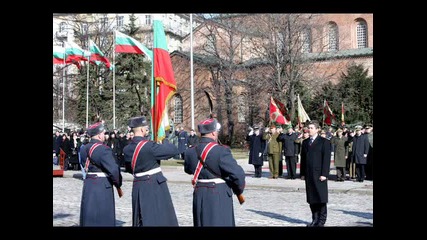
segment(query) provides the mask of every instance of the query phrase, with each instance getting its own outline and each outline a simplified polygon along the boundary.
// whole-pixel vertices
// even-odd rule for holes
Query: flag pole
[[[192,18],[192,14],[190,14],[190,64],[191,68],[190,72],[191,80],[191,123],[192,129],[195,129],[194,120],[194,85],[193,66],[193,28],[192,24],[193,22]]]
[[[65,103],[64,105],[65,97],[65,79],[66,71],[65,73],[66,60],[65,43],[64,41],[64,55],[63,60],[64,64],[63,71],[62,84],[63,82],[62,96],[63,100],[62,98],[62,132],[65,132],[65,108],[64,110]]]
[[[116,124],[115,107],[115,53],[115,49],[113,49],[113,129],[116,129]],[[114,47],[115,45],[115,40],[116,36],[115,35],[115,31],[113,31],[113,37]]]
[[[89,100],[89,75],[90,59],[90,55],[89,57],[87,67],[87,74],[86,95],[86,130],[88,127],[88,116]],[[88,47],[90,53],[90,43],[89,34],[88,36]]]
[[[152,22],[153,36],[152,50],[153,56],[152,55],[151,74],[151,103],[152,109],[151,129],[152,133],[151,136],[151,140],[157,142],[157,133],[158,129],[156,127],[155,129],[156,117],[156,110],[155,112],[156,107],[156,103],[155,102],[157,90],[156,85],[154,79],[154,42],[156,41],[154,32],[154,21]]]
[[[324,126],[325,117],[325,113],[326,101],[324,98],[324,102],[322,112],[323,110],[322,119],[322,130]]]

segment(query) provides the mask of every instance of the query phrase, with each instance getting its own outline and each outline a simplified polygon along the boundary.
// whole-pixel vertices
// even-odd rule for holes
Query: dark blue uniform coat
[[[84,181],[81,201],[80,218],[80,226],[115,226],[115,210],[114,189],[113,185],[120,188],[122,184],[122,178],[119,167],[114,158],[111,148],[101,144],[100,146],[96,147],[91,156],[91,163],[89,164],[88,173]],[[84,145],[85,151],[81,151],[81,158],[86,159],[89,150],[94,143],[101,143],[103,142],[93,139],[88,144]],[[104,172],[109,177],[100,177],[90,174],[94,172]]]
[[[235,222],[233,206],[233,192],[237,195],[241,194],[245,187],[245,174],[242,168],[233,157],[229,148],[221,145],[217,145],[212,148],[205,161],[207,167],[203,167],[199,175],[198,179],[208,179],[219,178],[223,179],[227,183],[205,183],[197,182],[193,194],[193,222],[194,226],[235,226]],[[194,147],[187,149],[185,153],[184,171],[189,174],[194,174],[199,161],[198,156],[200,156],[205,146],[210,142],[214,141],[213,139],[202,137],[198,145]]]
[[[177,135],[178,137],[178,149],[180,154],[185,152],[185,151],[187,148],[188,136],[187,132],[183,130],[184,131],[179,131]]]
[[[161,171],[152,175],[147,175],[134,178],[132,192],[132,218],[133,226],[178,226],[178,223],[170,193],[168,187],[167,180]],[[160,167],[160,160],[167,160],[178,154],[178,150],[176,146],[166,141],[162,144],[158,144],[152,141],[148,141],[141,149],[136,161],[134,173],[145,172]],[[137,144],[145,138],[135,136],[129,144],[123,149],[126,162],[131,162]]]
[[[247,135],[245,140],[249,141],[249,147],[250,151],[249,156],[249,164],[258,165],[258,166],[263,165],[263,161],[262,154],[264,152],[265,148],[266,141],[262,139],[262,134],[261,132],[258,136],[254,134],[252,135]]]
[[[305,182],[307,202],[310,204],[321,203],[328,203],[328,189],[327,180],[321,182],[319,179],[320,176],[324,176],[328,178],[330,170],[331,154],[331,145],[330,141],[325,138],[323,138],[318,135],[311,145],[309,145],[310,138],[305,139],[302,144],[301,158],[301,162],[300,175],[305,177]]]

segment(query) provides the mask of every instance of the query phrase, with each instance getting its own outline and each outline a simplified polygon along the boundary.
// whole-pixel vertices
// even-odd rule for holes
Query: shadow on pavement
[[[53,219],[57,219],[64,218],[71,216],[73,214],[68,214],[58,213],[60,214],[55,214],[53,215]]]
[[[356,222],[357,224],[361,224],[358,226],[363,227],[372,227],[373,225],[373,223],[369,222]]]
[[[116,219],[116,226],[123,226],[126,222]]]
[[[288,217],[278,214],[272,212],[260,211],[251,209],[247,209],[247,210],[261,215],[264,216],[272,218],[277,219],[291,223],[302,224],[308,224],[309,222],[298,219]]]
[[[348,214],[363,218],[368,219],[373,219],[373,214],[371,213],[362,212],[352,211],[341,210],[337,210],[335,211],[340,211],[345,214]]]

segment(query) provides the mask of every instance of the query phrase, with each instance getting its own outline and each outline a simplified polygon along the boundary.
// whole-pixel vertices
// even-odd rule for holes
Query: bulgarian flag
[[[63,47],[57,46],[53,46],[53,64],[64,64],[65,51]]]
[[[133,38],[122,33],[118,31],[115,31],[116,36],[115,41],[115,52],[120,53],[131,53],[142,54],[146,55],[152,62],[153,56],[153,52],[147,48],[142,44],[138,41]]]
[[[81,48],[75,43],[71,41],[67,42],[65,42],[65,47],[66,63],[72,63],[76,64],[79,69],[80,67],[80,61],[88,61],[87,57],[91,56],[90,55],[90,53],[86,51]]]
[[[112,70],[112,66],[109,60],[104,55],[95,43],[91,40],[89,40],[89,49],[91,54],[90,57],[90,62],[95,64],[98,65],[102,62],[105,64],[108,69]]]
[[[165,131],[170,129],[167,108],[167,104],[169,100],[176,92],[176,79],[175,81],[171,60],[167,46],[166,38],[163,26],[161,20],[153,20],[153,27],[154,34],[153,53],[154,58],[153,62],[154,66],[155,94],[155,101],[152,108],[154,141],[158,142],[165,138]]]

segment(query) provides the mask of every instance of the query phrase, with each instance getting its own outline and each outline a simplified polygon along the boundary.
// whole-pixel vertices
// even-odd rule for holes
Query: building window
[[[312,48],[311,41],[311,29],[309,28],[305,28],[302,35],[302,52],[305,53],[310,53],[312,51],[311,46]]]
[[[182,123],[183,121],[183,103],[182,98],[179,94],[175,95],[175,99],[174,114],[174,123]]]
[[[87,23],[83,23],[82,26],[83,35],[84,34],[88,34],[88,24]]]
[[[103,31],[104,28],[105,30],[108,24],[108,17],[106,16],[101,18],[100,19],[100,27]]]
[[[331,22],[328,27],[328,51],[335,51],[339,50],[338,45],[338,39],[339,41],[338,32],[338,27],[336,23],[335,22]]]
[[[244,95],[240,95],[239,97],[238,95],[238,122],[241,123],[245,123],[246,115],[246,110],[245,97]]]
[[[356,30],[357,42],[357,48],[366,48],[367,46],[367,25],[365,21],[363,20],[361,20],[357,22]]]
[[[67,24],[65,22],[61,22],[59,26],[59,32],[66,32],[67,30]]]
[[[145,15],[145,24],[147,25],[151,25],[151,15]]]
[[[116,23],[117,27],[122,27],[124,23],[124,16],[116,16]]]

